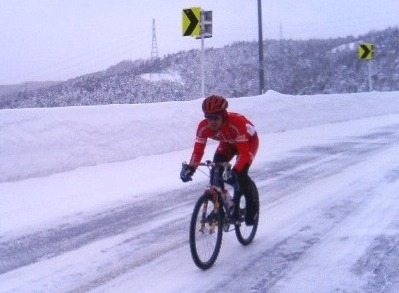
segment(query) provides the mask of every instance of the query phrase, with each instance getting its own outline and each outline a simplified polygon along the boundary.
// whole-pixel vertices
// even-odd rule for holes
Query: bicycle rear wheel
[[[238,240],[241,244],[245,246],[250,244],[253,240],[256,234],[259,220],[259,210],[258,212],[258,216],[255,221],[253,225],[247,225],[245,221],[246,207],[247,206],[246,199],[244,195],[240,195],[238,203],[239,203],[239,224],[235,224],[235,230],[236,236]]]
[[[190,229],[190,248],[192,257],[195,264],[200,268],[204,270],[208,269],[213,265],[217,258],[221,247],[223,231],[223,221],[222,212],[215,208],[210,192],[205,192],[198,200],[194,208],[191,220]]]

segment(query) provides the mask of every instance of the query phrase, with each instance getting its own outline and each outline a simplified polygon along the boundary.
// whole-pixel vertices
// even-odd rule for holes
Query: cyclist
[[[207,140],[209,138],[220,141],[213,159],[215,163],[229,162],[236,154],[237,158],[232,170],[231,177],[225,181],[235,187],[234,199],[238,199],[240,192],[245,195],[247,203],[247,208],[245,218],[246,225],[253,225],[258,216],[259,206],[259,199],[257,187],[248,174],[249,169],[252,163],[257,151],[259,143],[258,136],[254,126],[245,116],[237,113],[227,112],[228,102],[223,96],[215,95],[211,95],[204,99],[202,106],[205,118],[199,122],[196,134],[196,138],[193,152],[189,164],[184,164],[180,173],[180,177],[183,182],[191,181],[198,164],[202,159]],[[221,171],[220,167],[211,169],[211,184],[219,187],[224,188]],[[236,208],[234,217],[237,217],[238,208]]]

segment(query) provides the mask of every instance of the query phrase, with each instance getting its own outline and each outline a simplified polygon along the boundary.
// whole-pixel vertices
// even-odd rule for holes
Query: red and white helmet
[[[217,95],[211,95],[204,99],[203,103],[202,104],[202,109],[205,115],[210,115],[221,114],[226,111],[226,110],[228,106],[228,101],[223,96]]]

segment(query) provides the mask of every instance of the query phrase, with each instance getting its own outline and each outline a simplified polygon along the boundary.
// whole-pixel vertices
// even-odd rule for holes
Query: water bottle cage
[[[221,200],[226,212],[228,217],[231,217],[233,213],[234,209],[234,203],[233,198],[231,198],[230,194],[226,191],[223,192],[225,193],[221,193]]]
[[[225,181],[229,179],[230,177],[231,179],[232,173],[232,169],[231,165],[227,165],[224,169],[222,175],[223,180]]]

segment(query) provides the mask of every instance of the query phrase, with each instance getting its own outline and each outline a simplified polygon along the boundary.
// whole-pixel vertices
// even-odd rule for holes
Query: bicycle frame
[[[211,185],[205,190],[212,196],[212,201],[214,206],[217,210],[222,212],[222,216],[225,218],[223,230],[226,232],[234,231],[230,229],[230,224],[232,224],[230,216],[228,212],[228,208],[226,200],[222,194],[227,191],[217,186]],[[198,166],[205,166],[211,169],[217,166],[223,167],[223,172],[222,177],[224,180],[230,176],[231,169],[232,165],[226,162],[220,163],[215,163],[209,160],[199,163]],[[202,213],[206,214],[207,205]]]

